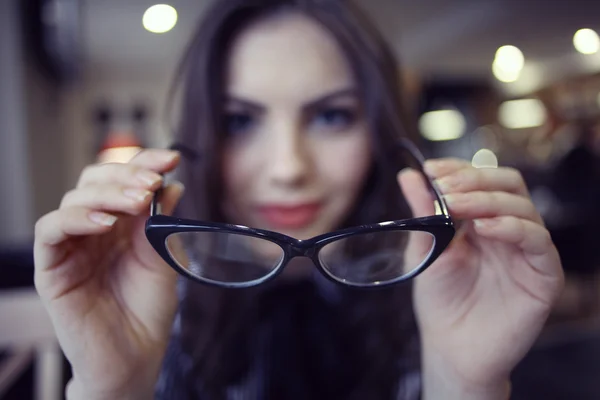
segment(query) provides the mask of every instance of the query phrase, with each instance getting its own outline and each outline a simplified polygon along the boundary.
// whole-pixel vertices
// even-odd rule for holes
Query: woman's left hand
[[[425,170],[437,183],[444,196],[453,219],[462,223],[448,248],[425,272],[416,278],[414,290],[415,309],[421,333],[426,398],[436,398],[428,395],[458,383],[463,386],[460,398],[494,398],[493,392],[505,390],[511,371],[533,345],[563,287],[564,277],[559,256],[541,217],[534,207],[521,174],[510,168],[474,168],[466,160],[448,159],[429,160],[425,165]],[[399,181],[415,216],[433,215],[432,200],[419,173],[409,171],[399,174]],[[447,393],[444,398],[453,398]]]

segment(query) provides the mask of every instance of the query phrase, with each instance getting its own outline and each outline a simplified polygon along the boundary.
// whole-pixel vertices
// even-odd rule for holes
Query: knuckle
[[[46,231],[50,221],[51,220],[57,215],[58,215],[59,211],[58,210],[54,210],[44,215],[37,220],[34,226],[34,233],[35,237],[42,237]]]
[[[521,219],[514,216],[510,216],[509,218],[513,221],[512,224],[514,224],[515,228],[516,235],[519,239],[520,241],[524,240],[527,235],[527,229],[525,221]]]
[[[77,194],[77,189],[71,189],[64,194],[61,200],[61,202],[59,208],[63,208],[64,206],[68,205]]]
[[[513,215],[510,215],[505,217],[509,225],[513,227],[516,231],[524,234],[525,230],[525,226],[523,221],[519,218]]]
[[[500,200],[500,195],[498,192],[492,191],[482,191],[484,192],[479,192],[480,194],[480,200],[485,202],[491,205],[493,205],[497,204]]]
[[[481,170],[474,168],[465,168],[459,172],[460,176],[462,177],[461,181],[463,180],[469,182],[471,186],[480,187],[483,182],[483,173]]]
[[[131,165],[131,163],[138,161],[147,157],[153,154],[156,151],[153,149],[143,149],[139,151],[124,165]]]
[[[525,186],[525,182],[523,176],[521,172],[515,168],[510,167],[506,169],[508,173],[512,182],[513,182],[515,186],[520,186],[524,187]]]
[[[131,168],[131,166],[127,164],[111,162],[99,164],[92,164],[85,167],[81,175],[80,180],[80,184],[86,182],[91,182],[99,180],[106,180],[106,178],[114,178],[118,179],[128,172]]]
[[[484,205],[486,209],[490,211],[493,210],[497,210],[501,207],[502,203],[502,194],[498,192],[484,192],[480,200]]]
[[[96,170],[101,167],[101,165],[95,164],[90,164],[86,166],[85,166],[82,171],[80,175],[80,181],[84,180],[90,176],[93,175]]]
[[[542,238],[543,243],[546,247],[550,248],[554,246],[554,243],[552,237],[550,233],[547,229],[544,229],[543,232],[544,232]]]
[[[44,231],[48,213],[37,220],[34,226],[34,234],[37,238],[38,237],[42,235]]]

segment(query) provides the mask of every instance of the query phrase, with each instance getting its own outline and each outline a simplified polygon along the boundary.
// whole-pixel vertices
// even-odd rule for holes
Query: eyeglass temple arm
[[[174,150],[180,152],[182,156],[191,161],[196,161],[199,157],[198,153],[186,146],[180,143],[175,142],[169,146],[169,150]],[[163,192],[164,188],[164,179],[163,181],[163,186],[157,190],[155,192],[153,196],[152,201],[150,205],[150,216],[155,216],[161,214],[161,205],[159,199]],[[161,174],[163,177],[164,178],[164,174]]]
[[[437,202],[439,206],[440,211],[444,216],[451,217],[446,203],[439,189],[431,179],[429,178],[424,170],[424,166],[426,159],[422,153],[414,143],[406,138],[400,138],[400,146],[404,147],[415,159],[418,163],[420,169],[423,174],[427,177],[426,182],[429,188],[430,192]]]
[[[161,206],[159,200],[158,200],[163,191],[164,187],[164,183],[163,186],[155,191],[150,205],[150,216],[154,216],[162,214],[161,213]]]

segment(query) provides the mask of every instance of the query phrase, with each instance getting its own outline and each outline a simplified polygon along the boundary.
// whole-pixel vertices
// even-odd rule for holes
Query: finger
[[[168,172],[174,169],[179,162],[180,156],[178,152],[168,150],[154,149],[150,149],[139,152],[128,164],[112,163],[91,165],[84,169],[77,185],[79,187],[94,184],[112,182],[126,184],[132,184],[136,186],[142,185],[149,188],[156,188],[161,179],[157,180],[157,174]]]
[[[175,182],[171,184],[164,189],[161,199],[162,210],[165,215],[171,215],[173,212],[176,206],[182,197],[185,189],[183,184],[179,182]]]
[[[463,159],[455,158],[447,157],[449,158],[432,159],[425,161],[424,165],[424,169],[428,176],[436,179],[453,173],[461,169],[472,167],[469,161]]]
[[[482,191],[476,191],[467,193],[452,193],[444,196],[451,215],[458,219],[473,219],[488,218],[500,216],[513,216],[530,220],[543,225],[541,217],[530,200],[521,196],[505,192],[494,191],[490,192]]]
[[[558,283],[561,279],[563,274],[558,253],[552,241],[551,236],[546,228],[534,222],[512,216],[505,216],[496,218],[476,220],[474,224],[475,229],[478,234],[489,239],[497,240],[512,245],[517,246],[522,251],[528,262],[536,271],[552,278],[556,278]]]
[[[500,191],[514,193],[522,196],[529,197],[528,191],[522,175],[518,170],[511,168],[476,168],[468,167],[459,169],[436,180],[436,184],[444,194],[458,192],[462,193],[476,191]]]
[[[532,221],[512,216],[501,216],[503,217],[475,219],[474,224],[477,233],[488,238],[498,240],[518,246],[522,250],[533,255],[540,255],[548,253],[554,246],[549,232],[542,226]]]
[[[77,236],[101,234],[110,231],[118,218],[114,215],[83,207],[72,207],[70,208],[60,209],[49,213],[39,219],[35,226],[35,239],[36,247],[45,246],[54,246],[62,242],[72,236]]]
[[[144,189],[111,185],[94,185],[76,189],[65,194],[61,203],[60,208],[78,207],[114,212],[119,212],[131,215],[137,215],[147,209],[150,203],[153,193]]]
[[[158,173],[151,170],[130,164],[112,163],[96,164],[86,167],[82,173],[76,187],[81,188],[94,185],[116,184],[118,185],[145,188],[149,190],[155,190],[159,188],[162,182],[162,176]]]
[[[36,223],[35,230],[34,255],[34,282],[36,289],[42,298],[55,298],[55,294],[50,293],[47,288],[51,287],[58,288],[54,293],[61,293],[65,287],[72,287],[74,278],[88,274],[91,266],[86,263],[77,267],[57,270],[56,267],[64,262],[69,255],[73,246],[67,246],[68,240],[78,236],[83,237],[93,235],[100,235],[110,231],[117,220],[116,216],[80,207],[56,210],[44,216]],[[77,247],[77,242],[72,244]]]

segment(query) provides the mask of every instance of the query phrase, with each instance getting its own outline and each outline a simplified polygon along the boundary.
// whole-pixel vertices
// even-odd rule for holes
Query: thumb
[[[430,216],[435,214],[435,210],[434,201],[429,191],[423,174],[413,169],[404,169],[398,174],[397,179],[403,194],[408,204],[411,209],[413,218]],[[406,267],[414,269],[423,261],[431,249],[434,243],[433,237],[428,233],[420,231],[411,231],[406,249]],[[407,269],[405,273],[411,272]]]
[[[411,209],[414,218],[430,216],[435,214],[435,204],[424,177],[423,174],[413,169],[408,168],[401,171],[397,177],[401,190]]]
[[[185,189],[184,185],[180,182],[177,181],[169,185],[164,188],[161,198],[162,213],[166,215],[171,215],[182,197]]]

